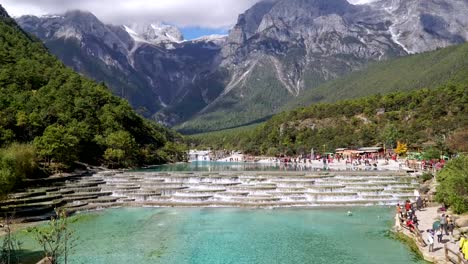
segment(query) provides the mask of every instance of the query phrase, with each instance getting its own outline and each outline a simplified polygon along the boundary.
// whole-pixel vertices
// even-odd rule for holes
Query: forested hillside
[[[394,148],[397,141],[406,142],[412,150],[433,147],[443,152],[468,151],[467,139],[468,135],[468,82],[456,84],[450,84],[434,89],[423,89],[411,92],[399,92],[386,95],[377,95],[358,99],[326,104],[318,104],[277,115],[267,122],[249,130],[237,130],[192,136],[191,140],[194,145],[206,147],[235,149],[257,154],[277,155],[284,154],[289,155],[307,153],[313,148],[318,151],[331,151],[338,147],[371,146],[379,145],[388,148]]]
[[[245,125],[245,115],[238,115],[234,112],[249,112],[254,117],[267,116],[266,111],[272,108],[271,102],[277,102],[274,108],[277,112],[284,110],[292,110],[298,107],[307,106],[313,103],[323,103],[362,97],[377,94],[383,94],[400,91],[409,91],[424,88],[436,88],[449,82],[460,83],[468,83],[468,43],[438,50],[370,64],[364,69],[350,74],[342,78],[319,85],[311,89],[307,89],[295,98],[278,92],[274,82],[256,82],[257,96],[253,98],[243,98],[239,99],[241,107],[227,111],[231,106],[229,102],[217,111],[204,116],[197,117],[175,128],[186,134],[193,134],[216,130],[227,126],[231,128]],[[290,101],[283,108],[279,107],[281,101]],[[251,103],[255,102],[256,107],[250,107]],[[255,74],[251,80],[256,80]],[[265,120],[259,118],[259,123]]]
[[[145,164],[156,164],[183,159],[183,146],[176,142],[180,141],[179,135],[161,126],[143,119],[135,113],[127,102],[111,94],[107,87],[89,80],[68,69],[45,49],[42,43],[32,38],[22,31],[0,5],[0,144],[4,149],[0,153],[0,185],[6,186],[9,181],[17,176],[32,177],[34,168],[26,174],[21,172],[23,166],[18,162],[23,158],[34,167],[38,164],[52,164],[65,168],[70,167],[75,160],[96,164],[106,164],[113,167],[139,166]]]
[[[379,93],[383,94],[391,92],[404,91],[409,91],[424,88],[436,88],[449,82],[460,83],[468,83],[468,44],[462,44],[430,52],[407,56],[402,58],[370,64],[364,70],[353,73],[348,76],[326,83],[308,91],[297,100],[288,105],[289,108],[300,106],[306,106],[312,103],[321,102],[335,102],[339,100],[349,99],[361,97]]]

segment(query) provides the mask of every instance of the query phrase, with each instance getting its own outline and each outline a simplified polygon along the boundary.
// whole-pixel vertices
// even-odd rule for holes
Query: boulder
[[[456,226],[461,227],[468,227],[468,215],[462,215],[464,216],[459,216],[455,221]]]

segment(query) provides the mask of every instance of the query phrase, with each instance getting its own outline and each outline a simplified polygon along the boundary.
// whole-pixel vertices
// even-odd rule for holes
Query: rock
[[[461,227],[468,227],[468,215],[462,215],[464,216],[459,216],[455,221],[456,226]]]
[[[467,233],[468,233],[468,226],[460,228],[459,229],[460,233],[464,234]]]

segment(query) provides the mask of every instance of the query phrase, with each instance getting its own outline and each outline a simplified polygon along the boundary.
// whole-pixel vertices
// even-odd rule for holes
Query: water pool
[[[426,263],[417,259],[407,246],[391,238],[389,232],[393,218],[393,209],[381,207],[361,207],[363,208],[277,209],[251,209],[195,208],[180,209],[166,208],[127,208],[107,210],[83,215],[73,225],[78,241],[69,263],[87,263],[92,264],[117,263],[169,263],[180,264],[184,263],[203,264],[226,263],[318,263]],[[37,246],[24,234],[20,234],[21,240],[25,242],[24,249],[37,250]],[[353,210],[353,216],[347,216],[347,210]]]

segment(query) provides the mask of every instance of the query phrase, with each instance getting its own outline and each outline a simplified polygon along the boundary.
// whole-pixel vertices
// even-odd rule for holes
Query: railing
[[[451,263],[458,264],[467,264],[468,262],[468,261],[464,260],[464,258],[460,252],[456,252],[448,248],[447,245],[444,245],[445,257],[446,261],[453,262]]]

